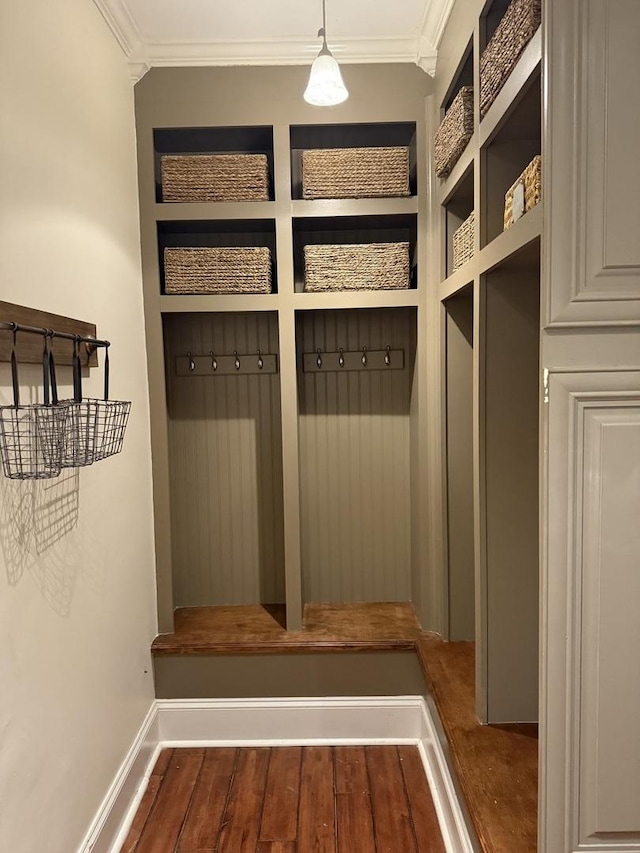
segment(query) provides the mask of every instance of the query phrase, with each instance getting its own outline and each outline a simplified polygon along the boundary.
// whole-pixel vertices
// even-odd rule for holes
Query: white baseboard
[[[422,697],[254,699],[238,700],[155,700],[78,853],[119,853],[146,787],[159,750],[168,746],[247,746],[414,744],[418,746],[433,795],[447,853],[474,853],[441,746],[427,705]]]
[[[114,849],[114,839],[118,838],[121,828],[125,824],[129,825],[134,816],[148,780],[148,773],[153,766],[160,748],[159,743],[157,713],[156,704],[154,700],[125,758],[98,811],[84,840],[78,849],[78,853],[107,853]]]
[[[433,799],[446,848],[448,853],[474,853],[475,848],[472,842],[461,806],[457,796],[446,758],[429,708],[426,701],[422,700],[421,716],[422,722],[422,734],[418,746]]]

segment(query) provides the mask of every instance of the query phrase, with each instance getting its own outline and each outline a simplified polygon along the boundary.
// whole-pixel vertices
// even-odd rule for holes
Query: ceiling
[[[94,0],[113,32],[128,59],[133,77],[138,79],[152,66],[219,65],[281,65],[310,63],[319,50],[320,40],[315,36],[322,23],[322,0],[155,0]],[[438,45],[454,0],[327,0],[327,30],[329,46],[340,62],[408,62],[417,64],[430,74],[434,72]]]

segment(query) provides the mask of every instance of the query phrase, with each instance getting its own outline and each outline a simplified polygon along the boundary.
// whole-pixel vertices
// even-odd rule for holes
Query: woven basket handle
[[[14,323],[13,336],[13,343],[11,357],[11,368],[14,404],[16,410],[19,406],[19,388],[18,373],[16,351],[16,343],[17,329]]]
[[[108,400],[109,396],[109,377],[110,373],[109,358],[109,343],[107,342],[105,349],[104,372],[104,401]]]
[[[45,330],[43,337],[43,352],[42,357],[43,379],[43,397],[44,405],[49,406],[50,404],[49,368],[48,330]]]
[[[59,401],[58,397],[57,380],[56,375],[55,360],[53,350],[49,347],[49,357],[48,361],[50,377],[52,401],[53,405],[58,405]],[[53,332],[49,329],[48,334],[49,337],[53,338]]]
[[[74,340],[73,363],[73,378],[74,398],[75,402],[80,403],[82,400],[82,387],[81,364],[79,348],[80,337],[76,336]]]

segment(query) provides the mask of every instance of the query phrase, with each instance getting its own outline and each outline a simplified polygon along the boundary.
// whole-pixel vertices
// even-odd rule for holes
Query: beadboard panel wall
[[[217,314],[173,314],[164,317],[168,398],[174,602],[176,606],[284,602],[284,580],[281,421],[279,375],[176,376],[175,359],[190,352],[194,355],[245,353],[278,353],[277,316],[267,313]]]
[[[410,409],[416,330],[414,309],[376,309],[368,310],[304,312],[296,319],[299,373],[299,413],[303,595],[307,602],[411,600]],[[303,373],[301,365],[302,352],[350,350],[378,350],[390,347],[404,350],[405,366],[404,370]]]

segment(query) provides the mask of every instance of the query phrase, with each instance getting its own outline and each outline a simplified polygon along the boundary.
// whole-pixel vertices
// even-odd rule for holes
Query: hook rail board
[[[310,353],[303,353],[303,369],[304,373],[317,372],[327,372],[363,370],[400,370],[404,368],[404,349],[369,350],[364,346],[361,350],[350,351],[340,350],[336,352],[324,352],[320,350]]]
[[[86,322],[6,302],[0,300],[0,322],[52,329],[61,332],[79,335],[83,337],[96,337],[96,325]],[[18,332],[16,339],[16,352],[19,363],[42,364],[43,340],[37,335]],[[50,341],[57,365],[72,365],[73,353],[73,343],[67,340],[54,338]],[[14,334],[9,330],[0,330],[0,362],[10,362]],[[97,353],[90,345],[80,344],[81,362],[83,366],[93,367],[98,365]]]
[[[195,355],[177,356],[175,360],[176,375],[181,377],[192,376],[200,377],[207,376],[263,374],[274,374],[278,372],[277,355],[256,352],[250,353],[234,353],[230,355],[212,353],[205,355]]]

